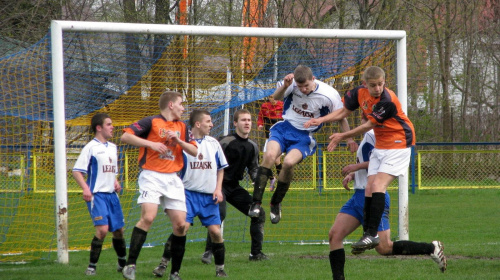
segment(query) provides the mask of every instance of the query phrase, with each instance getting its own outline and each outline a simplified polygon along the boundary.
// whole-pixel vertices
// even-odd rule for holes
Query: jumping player
[[[283,121],[279,122],[272,126],[261,165],[258,170],[254,188],[252,205],[248,213],[249,217],[259,217],[263,195],[268,178],[272,176],[271,168],[275,161],[282,153],[286,152],[282,165],[282,169],[278,178],[278,182],[271,200],[271,221],[274,225],[281,220],[281,203],[289,188],[293,175],[294,166],[307,157],[315,153],[317,144],[312,134],[320,129],[322,125],[304,127],[305,123],[312,118],[322,117],[342,107],[341,99],[337,91],[330,86],[315,79],[311,70],[308,66],[298,65],[294,71],[285,77],[282,85],[276,89],[273,95],[276,100],[284,100]],[[349,126],[346,119],[342,118],[340,123],[342,131],[349,131]],[[350,138],[348,142],[353,153],[358,145]]]
[[[365,196],[364,194],[367,181],[367,172],[370,156],[375,144],[375,136],[373,130],[369,130],[364,136],[358,148],[357,155],[357,163],[348,165],[343,168],[342,172],[346,175],[343,181],[343,185],[345,189],[350,190],[348,183],[354,181],[354,193],[351,198],[341,209],[335,219],[335,221],[329,232],[329,240],[330,250],[329,257],[333,278],[335,280],[341,280],[345,279],[344,273],[345,259],[345,251],[343,245],[343,239],[355,230],[361,225],[364,225],[363,212],[365,201]],[[447,262],[443,251],[444,247],[440,241],[434,241],[431,243],[408,241],[397,241],[393,242],[390,238],[389,211],[390,209],[390,198],[388,192],[385,195],[385,207],[381,222],[378,227],[378,235],[380,239],[379,245],[375,248],[378,253],[382,255],[430,255],[433,260],[438,264],[442,272],[446,271]],[[364,249],[353,249],[352,254],[360,254],[364,252]],[[362,123],[369,121],[364,114],[362,114]]]
[[[324,122],[335,121],[345,118],[359,107],[367,117],[369,121],[348,132],[340,133],[335,133],[330,136],[331,141],[328,146],[328,151],[332,151],[342,139],[363,134],[371,129],[374,130],[376,141],[375,147],[371,155],[368,170],[368,179],[365,192],[365,218],[365,231],[362,238],[352,245],[353,249],[361,250],[374,249],[381,241],[377,233],[377,229],[383,215],[385,204],[385,195],[387,187],[393,180],[407,172],[411,155],[411,146],[415,145],[415,133],[413,125],[402,109],[401,105],[395,93],[385,87],[385,73],[380,67],[372,66],[365,70],[362,77],[363,81],[362,85],[347,92],[344,97],[344,107],[325,116],[308,121],[304,127],[316,126]]]

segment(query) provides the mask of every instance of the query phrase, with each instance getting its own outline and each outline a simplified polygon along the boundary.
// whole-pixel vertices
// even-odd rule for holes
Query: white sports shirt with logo
[[[192,191],[210,194],[215,191],[217,182],[217,171],[226,168],[228,164],[224,154],[222,148],[217,140],[210,136],[206,136],[202,139],[195,139],[198,144],[198,153],[196,157],[194,157],[184,152],[183,154],[184,160],[184,166],[180,173],[180,177],[184,184],[185,189]]]
[[[287,88],[284,94],[284,107],[282,117],[296,128],[300,130],[305,130],[313,132],[317,131],[323,125],[317,126],[310,126],[308,129],[304,128],[304,124],[311,119],[321,117],[343,107],[343,103],[339,94],[334,88],[321,81],[315,79],[314,82],[316,86],[315,90],[308,95],[303,94],[299,89],[295,81]],[[278,87],[282,85],[284,81],[280,81],[277,85]]]
[[[362,163],[370,160],[370,156],[372,151],[375,146],[375,136],[373,130],[368,130],[370,131],[366,132],[361,142],[358,147],[357,154],[357,163]],[[354,189],[365,189],[367,182],[367,177],[368,169],[360,169],[355,172]]]
[[[117,154],[117,148],[115,144],[111,142],[102,143],[95,138],[88,143],[82,150],[72,170],[87,174],[87,179],[86,181],[92,193],[102,192],[107,193],[114,193],[114,184],[118,173]]]

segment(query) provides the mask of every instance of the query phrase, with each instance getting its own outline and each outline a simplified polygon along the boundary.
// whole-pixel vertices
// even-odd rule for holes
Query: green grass
[[[443,241],[448,259],[448,270],[444,274],[439,271],[437,266],[428,256],[388,257],[379,256],[372,250],[360,256],[353,256],[348,253],[346,263],[346,275],[348,279],[500,279],[500,240],[497,233],[500,228],[500,190],[429,190],[410,195],[410,240],[428,242],[437,239]],[[270,261],[256,262],[248,262],[249,242],[226,242],[226,269],[231,279],[332,279],[328,258],[329,249],[327,245],[297,245],[293,243],[284,243],[272,242],[264,244],[264,252],[270,256]],[[0,279],[38,279],[42,280],[75,279],[89,279],[83,275],[88,261],[88,251],[70,252],[70,262],[66,266],[55,262],[56,254],[51,254],[49,259],[34,261],[27,264],[0,264]],[[215,273],[213,265],[203,265],[200,260],[204,244],[200,242],[187,243],[186,253],[181,271],[182,279],[212,279]],[[159,246],[152,248],[143,248],[138,263],[137,279],[155,279],[151,272],[159,261],[163,248]],[[116,259],[113,249],[107,249],[102,252],[95,279],[122,279],[115,271]],[[328,233],[324,231],[325,239]]]

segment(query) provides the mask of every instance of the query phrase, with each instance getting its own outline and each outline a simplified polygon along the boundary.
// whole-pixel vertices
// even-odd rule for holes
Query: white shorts
[[[137,201],[138,204],[147,203],[159,204],[164,209],[181,210],[179,211],[187,212],[185,200],[184,186],[181,179],[177,175],[176,173],[162,173],[149,170],[141,170],[138,181],[140,194]]]
[[[374,148],[372,151],[369,162],[368,172],[368,176],[374,175],[380,172],[386,173],[397,177],[403,175],[407,173],[411,156],[411,148],[399,149],[380,149]]]

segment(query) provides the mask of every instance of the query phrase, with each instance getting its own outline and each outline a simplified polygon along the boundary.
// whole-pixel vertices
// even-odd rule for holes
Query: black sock
[[[393,243],[393,255],[429,255],[434,252],[435,246],[431,243],[420,242],[406,241],[397,241]]]
[[[365,197],[365,201],[363,211],[364,216],[363,219],[363,233],[366,232],[366,226],[367,222],[369,219],[370,215],[369,211],[366,210],[369,209],[370,209],[371,205],[372,197]]]
[[[207,236],[206,241],[205,252],[208,251],[212,251],[212,244],[210,235],[207,230]]]
[[[164,250],[162,258],[163,257],[165,259],[170,260],[172,256],[171,251],[171,247],[173,235],[173,233],[172,233],[167,240],[167,241],[164,246]]]
[[[172,257],[172,261],[171,274],[180,271],[181,266],[183,258],[185,252],[186,236],[177,236],[173,234],[172,233],[171,253]]]
[[[372,193],[372,199],[371,206],[367,214],[369,217],[366,223],[366,232],[372,236],[376,236],[378,231],[378,227],[380,223],[384,211],[385,205],[385,193],[377,192]]]
[[[118,257],[118,264],[122,267],[124,267],[126,264],[126,246],[125,241],[122,237],[122,239],[112,238],[112,241],[113,247]]]
[[[333,278],[333,280],[341,280],[345,279],[344,275],[345,257],[345,252],[344,248],[340,248],[342,249],[338,249],[331,251],[330,250],[329,257],[330,262]]]
[[[272,177],[272,170],[268,168],[261,166],[257,169],[257,173],[254,184],[253,201],[253,202],[262,203],[262,199],[263,195],[267,182],[270,177]]]
[[[279,173],[280,173],[282,168],[282,164],[281,163],[275,166],[276,168],[276,177],[279,177]]]
[[[214,261],[215,265],[224,265],[225,259],[225,247],[224,243],[213,243],[213,248],[212,246],[213,251]]]
[[[105,240],[100,240],[95,236],[94,236],[91,242],[90,256],[89,267],[91,267],[95,268],[97,263],[99,259],[100,254],[102,249],[103,241]]]
[[[276,205],[282,202],[290,186],[290,182],[286,183],[284,182],[278,181],[274,192],[271,199],[271,205]]]
[[[136,262],[147,236],[147,232],[135,226],[132,232],[132,233],[129,251],[129,257],[128,255],[127,265],[134,264],[136,264]]]

